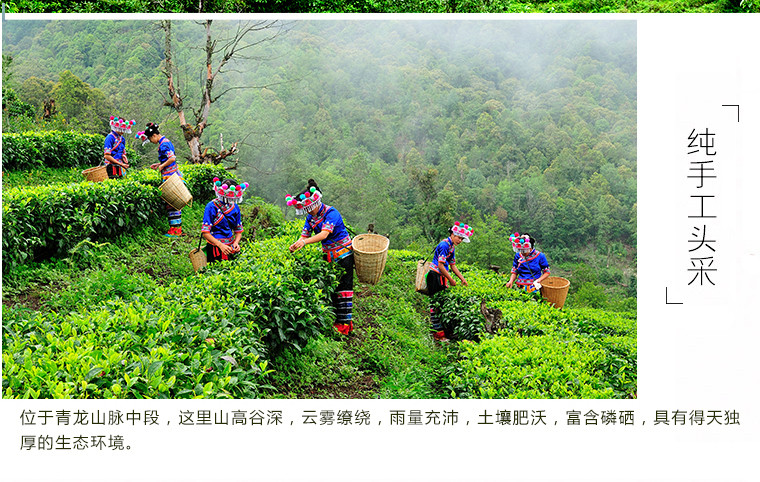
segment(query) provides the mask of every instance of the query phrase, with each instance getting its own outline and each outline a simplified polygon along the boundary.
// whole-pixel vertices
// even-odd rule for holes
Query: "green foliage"
[[[103,152],[104,136],[92,134],[85,134],[69,132],[51,131],[47,132],[26,132],[22,134],[2,133],[2,162],[4,170],[25,170],[44,167],[51,168],[86,167],[93,167],[99,165],[103,158]],[[129,147],[126,152],[130,154]]]
[[[109,180],[99,183],[84,182],[35,187],[31,186],[3,190],[3,273],[23,263],[66,252],[84,239],[93,241],[108,239],[129,232],[146,223],[152,216],[165,216],[158,186],[162,181],[161,177],[155,170],[138,172],[128,180]],[[209,200],[214,193],[210,188],[213,178],[225,172],[222,167],[203,165],[182,167],[188,185],[197,201]]]
[[[601,308],[605,306],[607,300],[603,289],[591,283],[587,282],[582,284],[575,294],[574,296],[577,303],[581,306],[587,306],[595,308]]]
[[[89,132],[98,131],[102,132],[108,130],[108,117],[115,114],[111,111],[115,108],[102,91],[89,85],[73,74],[68,69],[60,74],[59,82],[53,88],[51,95],[55,98],[58,110],[70,124]]]
[[[462,343],[462,359],[450,380],[454,396],[465,398],[613,398],[614,390],[605,380],[605,376],[601,369],[605,359],[605,352],[591,347],[579,340],[570,342],[547,336],[517,338],[498,336],[478,344]]]
[[[450,380],[453,394],[459,397],[534,398],[624,398],[636,396],[636,333],[635,316],[618,315],[596,310],[557,310],[545,304],[523,303],[503,300],[488,306],[502,309],[505,326],[495,338],[488,337],[477,344],[463,343],[464,353]]]
[[[20,100],[15,91],[11,88],[7,88],[3,85],[2,94],[2,103],[3,115],[9,118],[20,117],[34,117],[34,110],[31,105]]]
[[[755,0],[686,0],[677,2],[660,0],[539,0],[532,2],[509,0],[321,0],[312,1],[258,0],[251,2],[239,0],[206,0],[199,3],[182,0],[169,0],[159,3],[142,0],[87,0],[65,5],[58,1],[18,0],[8,4],[9,12],[111,12],[115,13],[138,12],[233,12],[289,12],[402,13],[418,12],[427,13],[459,12],[464,13],[508,13],[549,12],[553,13],[582,12],[604,13],[609,12],[633,13],[638,12],[759,12],[760,8]]]
[[[268,388],[269,364],[266,357],[286,350],[302,349],[310,340],[328,329],[334,316],[327,300],[337,280],[334,266],[322,261],[318,250],[305,250],[294,256],[287,251],[287,239],[273,239],[245,247],[239,260],[212,265],[201,275],[192,276],[164,286],[153,286],[144,275],[132,278],[123,269],[111,269],[84,281],[71,292],[79,296],[69,300],[75,309],[35,313],[15,307],[4,314],[3,333],[4,396],[31,398],[113,398],[258,397]]]
[[[239,176],[251,182],[255,195],[283,207],[283,193],[292,192],[313,176],[325,192],[327,202],[336,207],[353,226],[362,231],[370,222],[398,248],[439,241],[455,218],[477,227],[488,249],[474,248],[472,263],[506,264],[509,258],[497,249],[495,239],[505,231],[529,231],[540,240],[545,251],[566,249],[569,254],[590,240],[598,241],[599,252],[612,242],[635,247],[636,154],[636,89],[635,24],[608,25],[601,22],[570,30],[565,23],[530,23],[517,30],[502,22],[355,22],[301,22],[253,56],[266,62],[241,60],[240,70],[267,81],[267,88],[238,90],[234,97],[220,97],[201,141],[211,147],[222,133],[226,142],[240,141]],[[83,82],[106,93],[116,110],[135,118],[160,121],[169,139],[184,139],[176,121],[167,115],[160,92],[144,85],[162,85],[162,39],[146,22],[73,21],[36,24],[24,29],[10,21],[4,29],[4,48],[17,57],[16,74],[29,100],[43,98],[49,83],[67,69]],[[203,34],[193,22],[175,22],[176,50],[187,69],[204,62],[197,48]],[[353,11],[386,7],[399,11],[413,3],[364,2],[351,4]],[[100,41],[119,30],[134,48],[126,52],[109,42]],[[228,72],[226,85],[250,85],[250,75]],[[218,22],[219,34],[232,33],[236,22]],[[466,4],[439,2],[437,10],[453,10]],[[193,99],[198,93],[194,82],[188,82],[186,96]],[[187,156],[187,147],[176,141],[177,157]],[[152,147],[136,147],[137,152],[153,156]],[[330,7],[323,2],[311,7],[322,10]]]
[[[93,240],[108,238],[130,230],[147,221],[149,216],[159,205],[160,196],[157,189],[136,182],[107,180],[101,183],[83,183],[43,187],[32,187],[18,188],[3,192],[3,268],[4,272],[22,263],[64,252],[86,238]]]
[[[2,177],[2,185],[3,189],[8,189],[17,187],[46,185],[62,183],[78,183],[83,181],[82,168],[55,168],[41,167],[30,170],[15,170],[4,171]]]

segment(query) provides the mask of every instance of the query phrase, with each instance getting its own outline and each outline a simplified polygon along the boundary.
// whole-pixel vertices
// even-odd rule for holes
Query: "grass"
[[[426,311],[428,299],[413,293],[413,273],[402,270],[402,263],[391,250],[383,276],[377,286],[355,284],[354,311],[354,332],[348,337],[320,338],[311,342],[301,353],[288,352],[271,361],[275,371],[273,384],[279,389],[277,395],[292,398],[445,398],[448,394],[446,384],[448,369],[455,357],[455,349],[447,345],[435,345],[429,334],[429,323]]]

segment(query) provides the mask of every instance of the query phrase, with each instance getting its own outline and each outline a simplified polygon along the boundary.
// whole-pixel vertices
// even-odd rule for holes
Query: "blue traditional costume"
[[[535,249],[529,235],[520,235],[516,233],[509,237],[515,254],[513,261],[513,266],[511,273],[515,274],[516,278],[515,282],[518,287],[530,292],[536,291],[539,288],[533,284],[545,273],[549,273],[550,271],[547,258],[543,253]]]
[[[104,163],[106,167],[107,174],[109,178],[121,178],[124,174],[124,170],[122,166],[115,164],[105,156],[109,156],[118,161],[123,161],[126,144],[125,139],[122,134],[127,133],[131,133],[131,126],[135,124],[135,120],[127,121],[111,115],[110,122],[111,131],[106,137],[104,142]]]
[[[245,183],[236,186],[223,183],[219,178],[214,178],[214,190],[217,198],[208,203],[205,208],[201,233],[208,233],[214,238],[223,244],[232,247],[235,240],[236,235],[243,232],[243,228],[240,209],[237,203],[242,199],[243,191],[248,188],[249,184]],[[220,248],[209,243],[206,247],[207,262],[232,259],[236,254],[225,255]]]
[[[180,180],[184,180],[182,173],[178,169],[175,154],[174,146],[165,136],[161,136],[157,143],[158,145],[158,153],[159,165],[168,162],[161,170],[162,181],[166,181],[170,176],[175,175],[179,176]],[[165,236],[173,237],[182,235],[182,226],[181,209],[177,209],[167,202],[164,208],[166,208],[169,225],[169,230]],[[147,123],[145,132],[139,132],[135,137],[146,140],[149,139],[155,134],[159,134],[159,126],[153,123]]]
[[[448,271],[456,265],[455,252],[455,245],[450,236],[437,245],[434,249],[429,271],[426,278],[427,284],[427,293],[431,298],[437,293],[448,288],[448,278],[441,273],[439,267],[439,262],[443,263],[445,269]],[[432,328],[436,333],[436,338],[439,339],[451,334],[444,333],[444,327],[442,321],[439,317],[435,308],[435,304],[431,301],[430,312],[430,319]],[[451,229],[452,234],[461,237],[463,242],[470,243],[469,237],[473,234],[472,228],[465,224],[457,222]]]
[[[308,238],[312,232],[316,235],[324,231],[329,233],[326,238],[321,241],[323,251],[328,262],[337,262],[345,271],[339,280],[337,291],[332,297],[332,303],[336,312],[335,329],[346,336],[353,330],[352,311],[354,262],[352,240],[341,216],[337,209],[322,203],[322,194],[310,179],[310,188],[297,196],[286,196],[287,204],[296,208],[296,214],[301,215],[306,213],[307,209],[312,212],[307,215],[301,234],[301,238]]]

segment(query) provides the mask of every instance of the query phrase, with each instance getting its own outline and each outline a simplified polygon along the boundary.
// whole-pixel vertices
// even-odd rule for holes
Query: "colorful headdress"
[[[114,116],[110,116],[109,120],[110,120],[109,124],[112,130],[118,133],[131,133],[131,128],[137,121],[133,120],[128,121]]]
[[[144,146],[147,142],[149,142],[149,138],[148,137],[145,133],[144,131],[139,131],[135,136],[135,138],[140,140]]]
[[[312,186],[302,193],[296,196],[289,195],[285,198],[287,206],[295,206],[297,216],[305,214],[307,208],[310,209],[315,206],[320,207],[322,203],[322,193],[314,186]]]
[[[473,235],[473,228],[463,223],[459,222],[455,222],[454,226],[451,229],[453,234],[462,238],[465,243],[470,243],[469,237]]]
[[[520,250],[525,249],[531,250],[533,247],[531,241],[530,235],[520,235],[519,233],[515,233],[510,236],[510,240],[514,251],[517,252]]]
[[[222,182],[217,176],[213,180],[213,188],[216,195],[219,200],[226,204],[235,203],[239,203],[242,199],[243,192],[249,187],[249,183],[245,182],[238,185],[229,185]]]

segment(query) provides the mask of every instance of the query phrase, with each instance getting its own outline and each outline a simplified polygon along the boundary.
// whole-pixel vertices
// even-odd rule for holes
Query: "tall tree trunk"
[[[175,74],[177,70],[173,62],[172,37],[171,20],[165,20],[161,22],[161,27],[165,32],[165,42],[164,46],[165,62],[164,73],[167,79],[167,85],[169,93],[169,100],[164,104],[174,109],[177,112],[185,140],[190,148],[191,156],[191,162],[199,162],[200,154],[199,136],[195,136],[195,130],[187,122],[181,92],[175,81]]]

